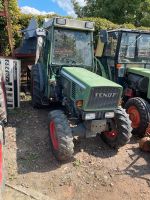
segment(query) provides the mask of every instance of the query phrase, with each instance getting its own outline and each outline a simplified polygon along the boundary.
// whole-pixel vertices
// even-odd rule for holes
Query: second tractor
[[[133,130],[132,133],[141,137],[144,136],[145,133],[150,121],[150,104],[149,106],[150,98],[150,32],[146,31],[133,30],[124,29],[112,30],[108,31],[104,30],[100,31],[99,39],[97,47],[96,56],[100,61],[99,65],[101,65],[108,76],[107,78],[123,86],[123,105],[125,106],[126,110],[129,115],[132,122],[132,126]],[[98,75],[102,71],[97,71]]]

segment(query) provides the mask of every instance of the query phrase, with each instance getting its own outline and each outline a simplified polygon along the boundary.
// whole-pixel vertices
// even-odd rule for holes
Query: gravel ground
[[[9,114],[9,122],[6,128],[5,160],[6,178],[6,187],[3,195],[4,200],[28,200],[32,199],[45,200],[96,200],[100,199],[107,200],[150,200],[150,154],[148,153],[141,152],[138,146],[137,139],[132,138],[130,143],[118,150],[111,149],[99,138],[81,139],[75,140],[75,152],[74,159],[68,163],[64,163],[62,164],[56,161],[51,152],[48,134],[47,123],[47,116],[50,109],[36,110],[31,107],[30,101],[24,99],[20,109],[12,110]]]

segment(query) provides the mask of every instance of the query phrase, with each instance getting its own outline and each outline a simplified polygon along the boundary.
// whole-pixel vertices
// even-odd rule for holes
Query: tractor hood
[[[61,71],[62,84],[63,88],[63,96],[68,97],[66,98],[70,99],[75,102],[78,100],[83,100],[84,104],[82,108],[85,111],[95,111],[110,110],[114,110],[118,105],[118,101],[119,103],[122,93],[122,87],[119,85],[96,74],[83,68],[75,67],[63,67]]]
[[[139,67],[130,67],[129,69],[128,67],[128,72],[132,73],[146,77],[150,78],[150,69],[143,68]]]
[[[140,67],[131,67],[127,69],[127,72],[130,74],[137,75],[142,78],[141,79],[142,81],[137,81],[136,79],[136,83],[133,85],[136,85],[137,88],[140,83],[140,87],[139,85],[140,89],[141,87],[143,88],[142,91],[143,91],[144,88],[144,90],[147,94],[147,98],[150,99],[150,69],[148,69]],[[130,82],[133,82],[133,78],[132,81]],[[142,79],[143,76],[143,80]]]
[[[67,78],[72,80],[76,82],[78,84],[83,88],[90,87],[106,87],[104,86],[111,87],[116,87],[121,89],[122,87],[119,85],[111,81],[96,74],[86,69],[77,67],[63,67],[61,73],[61,74],[66,76]]]

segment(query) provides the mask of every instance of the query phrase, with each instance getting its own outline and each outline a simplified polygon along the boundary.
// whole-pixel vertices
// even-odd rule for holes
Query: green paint
[[[133,68],[128,68],[128,70],[127,71],[134,74],[141,75],[141,76],[149,78],[149,84],[147,94],[147,98],[150,99],[150,69],[143,68],[139,67],[131,67]]]
[[[85,111],[94,111],[92,112],[98,111],[109,110],[113,110],[117,107],[115,105],[111,108],[106,108],[100,107],[102,108],[89,109],[87,106],[88,102],[90,98],[91,92],[94,88],[117,88],[119,89],[119,93],[118,104],[122,94],[122,87],[119,85],[111,81],[83,68],[71,67],[63,67],[62,70],[62,76],[68,80],[73,84],[74,82],[76,85],[76,90],[75,99],[71,94],[72,86],[70,89],[70,94],[69,98],[70,98],[74,101],[79,100],[83,100],[84,102],[84,104],[82,108]],[[101,101],[101,99],[98,100]],[[111,99],[110,100],[111,102]]]
[[[133,67],[132,68],[128,68],[128,70],[127,71],[131,73],[137,74],[142,76],[147,77],[149,78],[150,76],[150,69],[143,68]]]
[[[69,74],[82,83],[86,85],[85,86],[91,87],[95,87],[99,86],[104,87],[104,86],[111,87],[117,87],[122,88],[121,86],[116,83],[111,81],[88,70],[84,68],[76,67],[63,67],[63,71],[67,72]]]

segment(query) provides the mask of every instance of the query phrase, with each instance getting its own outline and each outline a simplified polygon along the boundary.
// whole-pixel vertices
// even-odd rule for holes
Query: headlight
[[[95,113],[87,113],[85,116],[85,120],[91,120],[96,118],[96,117]]]
[[[114,118],[114,112],[106,112],[105,114],[105,118]]]
[[[66,25],[66,19],[62,18],[56,18],[56,24],[65,25]]]
[[[85,24],[85,28],[92,29],[94,28],[94,24],[91,22],[86,22]]]

